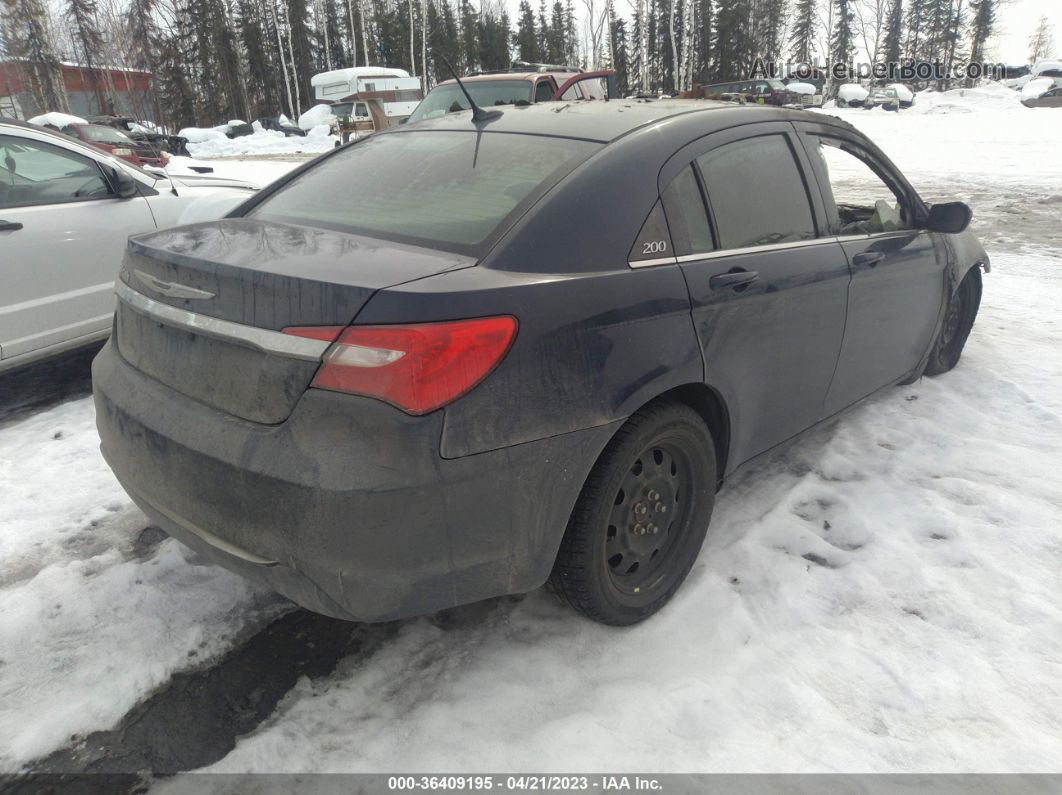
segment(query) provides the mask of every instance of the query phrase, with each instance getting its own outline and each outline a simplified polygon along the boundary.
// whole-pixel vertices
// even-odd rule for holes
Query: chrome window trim
[[[276,331],[249,326],[211,317],[168,305],[150,298],[134,290],[119,279],[115,286],[115,292],[119,299],[132,309],[140,314],[167,325],[216,339],[243,344],[263,352],[306,361],[319,361],[330,346],[330,342],[295,336]]]
[[[888,239],[896,237],[911,236],[915,236],[927,233],[926,229],[907,229],[905,230],[893,230],[885,232],[834,236],[832,239],[841,242],[868,240]]]
[[[667,264],[675,264],[679,259],[671,255],[670,257],[665,257],[627,262],[630,268],[637,268],[650,267]]]
[[[707,252],[680,256],[676,258],[679,263],[727,257],[731,256],[770,252],[782,250],[822,245],[835,242],[835,238],[816,238],[805,240],[757,246],[751,246],[729,249],[723,249]]]

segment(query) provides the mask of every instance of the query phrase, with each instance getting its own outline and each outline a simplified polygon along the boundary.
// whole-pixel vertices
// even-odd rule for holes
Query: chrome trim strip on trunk
[[[307,361],[319,361],[330,346],[330,342],[285,334],[281,332],[249,326],[211,317],[168,305],[143,295],[120,280],[115,284],[115,292],[119,299],[132,309],[143,315],[166,325],[221,340],[245,345],[266,353]]]

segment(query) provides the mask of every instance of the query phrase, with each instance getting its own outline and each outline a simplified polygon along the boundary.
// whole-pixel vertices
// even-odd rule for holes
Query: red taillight
[[[284,333],[336,342],[327,351],[311,385],[319,388],[379,398],[411,414],[425,414],[452,402],[478,384],[502,359],[514,339],[518,324],[513,316],[499,316],[466,320],[404,325],[286,328]]]

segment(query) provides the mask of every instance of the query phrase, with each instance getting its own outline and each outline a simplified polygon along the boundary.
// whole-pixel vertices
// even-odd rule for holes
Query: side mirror
[[[925,227],[929,231],[954,234],[963,232],[968,226],[972,218],[972,211],[968,205],[963,202],[957,201],[931,205]]]
[[[136,180],[123,170],[116,168],[112,169],[113,178],[112,183],[117,197],[124,199],[130,198],[137,195],[139,191]]]
[[[399,124],[402,125],[407,124],[409,116],[403,117],[399,119]]]

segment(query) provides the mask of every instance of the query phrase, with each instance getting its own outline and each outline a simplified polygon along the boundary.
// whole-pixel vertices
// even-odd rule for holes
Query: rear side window
[[[791,148],[784,135],[776,134],[749,138],[721,146],[697,158],[715,219],[720,248],[731,249],[799,241],[814,238],[815,230],[811,208],[804,182]]]
[[[601,144],[579,140],[517,134],[446,131],[413,131],[379,134],[340,150],[289,182],[249,211],[249,217],[328,228],[473,255],[479,254],[490,243],[493,235],[572,169],[599,148]]]
[[[661,196],[672,234],[675,249],[674,253],[678,256],[712,251],[714,247],[703,196],[692,166],[686,168],[675,177]]]

